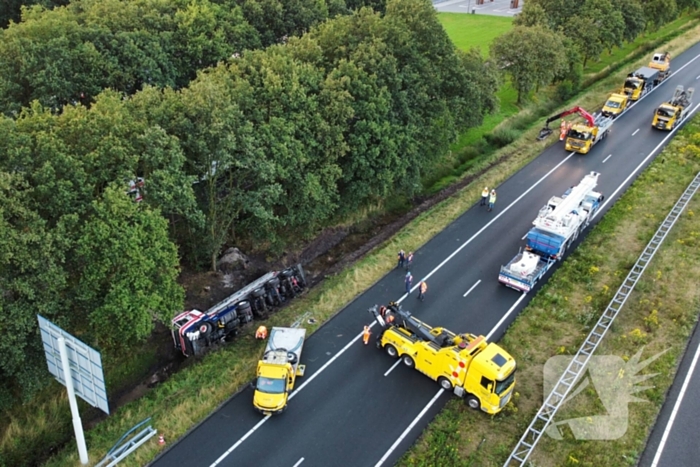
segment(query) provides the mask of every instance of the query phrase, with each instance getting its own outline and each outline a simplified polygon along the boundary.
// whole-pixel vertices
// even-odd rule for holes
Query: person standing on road
[[[419,292],[418,297],[416,297],[422,301],[424,300],[425,294],[427,291],[427,284],[425,281],[421,281],[418,288]]]
[[[405,283],[406,295],[410,295],[411,288],[413,277],[410,272],[411,271],[407,271],[407,273],[405,277]]]
[[[488,211],[491,211],[496,202],[497,198],[497,194],[494,188],[492,190],[489,197],[489,204]]]
[[[403,267],[405,262],[405,254],[404,250],[401,249],[398,254],[398,263],[397,267]]]
[[[413,252],[409,252],[406,258],[406,269],[408,269],[411,267],[413,259]]]
[[[363,335],[363,339],[364,345],[368,345],[371,333],[370,329],[371,328],[367,325],[364,326]]]
[[[489,190],[486,186],[482,192],[482,196],[481,199],[480,206],[483,206],[487,204],[487,202],[489,195]]]

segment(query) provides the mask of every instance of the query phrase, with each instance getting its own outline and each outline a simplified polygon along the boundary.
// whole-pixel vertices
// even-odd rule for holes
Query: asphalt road
[[[647,444],[646,448],[639,463],[639,467],[677,467],[698,465],[700,457],[700,445],[696,440],[696,436],[700,414],[700,381],[698,375],[700,368],[697,364],[700,356],[700,330],[697,326],[691,338],[674,380]]]
[[[438,384],[417,372],[400,365],[372,345],[364,346],[359,339],[363,326],[370,322],[369,306],[401,298],[404,290],[403,271],[396,270],[388,274],[309,338],[305,344],[302,362],[307,365],[305,377],[299,381],[286,412],[280,416],[262,418],[252,407],[253,389],[247,388],[230,400],[153,462],[153,466],[273,466],[304,467],[338,465],[358,466],[391,465],[408,449],[428,423],[451,396],[440,392]],[[475,205],[416,253],[412,270],[415,287],[420,279],[427,278],[429,289],[424,303],[415,299],[416,293],[402,301],[404,307],[429,324],[446,327],[454,331],[488,335],[496,341],[534,294],[523,295],[499,284],[497,278],[500,266],[507,263],[517,252],[538,211],[552,195],[560,195],[591,171],[600,172],[598,190],[607,196],[600,213],[606,211],[653,157],[650,153],[670,138],[670,134],[651,129],[651,118],[656,107],[671,96],[676,85],[697,86],[700,82],[700,43],[696,45],[673,60],[673,69],[678,71],[616,121],[608,138],[600,143],[586,156],[566,153],[561,143],[552,146],[498,188],[498,201],[493,213]],[[474,418],[487,416],[474,411]]]

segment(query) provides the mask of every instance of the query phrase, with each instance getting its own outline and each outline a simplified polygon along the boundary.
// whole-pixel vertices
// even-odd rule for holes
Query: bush
[[[496,128],[492,133],[485,135],[485,138],[488,143],[497,148],[501,148],[506,146],[514,141],[519,137],[521,132],[514,128],[504,128]]]
[[[564,102],[575,96],[578,91],[579,86],[575,85],[572,81],[567,79],[558,84],[556,88],[556,97],[559,102]]]

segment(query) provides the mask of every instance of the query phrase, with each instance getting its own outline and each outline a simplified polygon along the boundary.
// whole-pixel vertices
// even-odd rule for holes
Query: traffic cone
[[[166,445],[165,444],[164,436],[162,435],[159,436],[158,444],[162,446],[162,445]]]

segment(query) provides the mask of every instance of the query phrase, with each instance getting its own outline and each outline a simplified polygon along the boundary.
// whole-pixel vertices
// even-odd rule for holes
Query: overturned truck
[[[221,342],[236,335],[241,328],[255,319],[265,319],[272,310],[290,300],[303,291],[307,284],[301,264],[281,271],[272,271],[244,287],[204,312],[194,309],[180,313],[172,319],[172,335],[175,348],[179,350],[186,356],[199,355],[208,347],[217,342]]]

